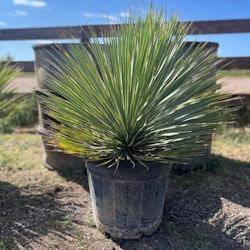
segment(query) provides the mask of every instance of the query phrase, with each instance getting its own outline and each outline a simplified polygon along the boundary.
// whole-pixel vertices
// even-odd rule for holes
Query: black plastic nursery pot
[[[41,44],[33,45],[33,47],[35,58],[35,69],[37,81],[38,88],[51,90],[48,83],[45,79],[48,72],[48,71],[52,69],[55,70],[55,68],[53,65],[54,62],[57,66],[59,66],[58,61],[64,52],[70,52],[70,51],[69,47],[70,43],[52,43],[48,44]],[[80,47],[84,46],[84,43],[75,43],[74,46],[78,46]]]
[[[148,169],[137,162],[134,168],[130,162],[125,161],[120,163],[119,168],[115,171],[115,167],[99,166],[100,162],[86,162],[86,166],[88,174],[89,185],[95,222],[98,229],[103,232],[109,233],[112,237],[124,239],[135,239],[139,238],[143,235],[149,235],[156,231],[161,223],[168,183],[169,173],[172,168],[170,164],[155,163],[151,162],[146,164]]]
[[[64,171],[65,170],[77,173],[78,172],[86,172],[85,163],[84,159],[83,159],[79,157],[61,152],[54,149],[53,146],[49,145],[47,138],[48,130],[44,128],[40,125],[39,124],[36,128],[42,138],[42,146],[43,150],[42,161],[43,165],[50,170]]]
[[[211,135],[207,142],[207,144],[202,147],[202,152],[198,155],[194,156],[187,160],[183,164],[179,163],[174,163],[172,167],[172,172],[177,175],[181,175],[187,173],[193,172],[198,170],[205,169],[208,161],[210,159],[211,153],[212,135]]]
[[[42,138],[43,155],[42,158],[43,165],[47,168],[51,170],[62,170],[60,171],[68,170],[73,172],[77,172],[86,171],[85,167],[85,163],[83,159],[79,157],[61,152],[56,151],[52,146],[48,145],[47,138],[48,131],[50,128],[50,121],[56,121],[42,111],[47,108],[44,104],[39,101],[39,96],[44,95],[41,90],[52,91],[46,81],[46,75],[53,66],[51,65],[50,61],[56,62],[55,58],[60,58],[61,51],[59,48],[67,49],[67,44],[44,44],[42,45],[34,45],[33,47],[35,54],[35,70],[37,81],[37,88],[33,91],[37,97],[39,123],[37,127],[37,130],[40,134]]]
[[[211,155],[211,150],[212,136],[211,134],[208,138],[207,142],[206,142],[201,150],[201,153],[192,157],[185,162],[185,164],[173,164],[173,173],[178,174],[183,174],[183,173],[195,171],[200,169],[204,169]],[[218,51],[219,44],[214,42],[206,42],[204,49],[205,50],[210,49],[212,54],[213,53],[217,54],[217,49]],[[187,49],[193,44],[192,50],[195,50],[197,46],[204,44],[204,42],[195,42],[194,45],[192,42],[186,42],[185,45],[185,49]],[[214,77],[215,81],[214,84],[216,84],[216,74],[217,68],[216,66],[210,71],[210,76]]]

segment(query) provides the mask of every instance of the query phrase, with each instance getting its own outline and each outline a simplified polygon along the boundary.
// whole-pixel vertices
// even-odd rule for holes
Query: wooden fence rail
[[[38,40],[65,39],[70,39],[74,38],[79,39],[83,42],[89,42],[91,35],[93,31],[100,37],[105,35],[101,30],[108,28],[108,25],[98,25],[88,26],[61,27],[32,28],[20,29],[0,29],[0,41],[35,40],[40,39]],[[187,25],[192,24],[192,34],[227,34],[246,33],[250,33],[250,19],[243,19],[241,20],[229,20],[207,21],[203,21],[187,22]],[[231,69],[250,69],[250,57],[229,57],[225,58],[218,58],[222,61],[219,65],[219,69],[221,67],[226,70]],[[235,94],[240,97],[236,103],[231,103],[231,105],[239,107],[239,111],[244,113],[250,103],[250,94],[240,94],[242,95]],[[17,62],[11,62],[17,64],[21,67],[24,72],[34,72],[34,61],[23,61]],[[246,124],[250,121],[247,119],[243,121],[243,124]]]
[[[35,40],[40,39],[44,40],[53,39],[73,39],[71,38],[79,39],[84,42],[88,42],[91,37],[93,30],[97,36],[105,36],[105,33],[103,31],[110,25],[82,25],[84,26],[62,27],[31,28],[11,29],[0,29],[0,41]],[[250,33],[250,19],[241,19],[239,20],[226,20],[208,21],[204,21],[186,22],[187,25],[192,24],[192,32],[189,34],[217,34]],[[228,58],[222,58],[224,62],[220,64],[220,66],[227,65],[222,69],[250,69],[250,57],[230,57]],[[20,65],[23,70],[27,72],[34,71],[34,66],[32,61],[25,61],[21,62],[12,62]],[[123,25],[121,24],[117,24],[114,26]]]
[[[99,37],[106,35],[102,32],[110,25],[89,25],[66,27],[57,27],[35,28],[7,29],[0,29],[0,41],[13,40],[23,40],[46,39],[54,39],[75,38],[79,38],[87,42],[91,36],[93,30]],[[217,34],[240,33],[250,33],[250,19],[242,19],[240,20],[228,20],[208,21],[204,21],[186,22],[187,25],[192,24],[192,30],[189,34]],[[118,26],[123,24],[117,24],[111,26]]]

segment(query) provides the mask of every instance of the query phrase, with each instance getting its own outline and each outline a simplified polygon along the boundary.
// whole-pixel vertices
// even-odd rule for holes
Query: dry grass
[[[250,202],[249,198],[250,178],[250,128],[243,130],[231,130],[220,135],[216,135],[213,141],[213,155],[206,169],[180,176],[171,175],[163,221],[158,231],[151,236],[129,241],[113,239],[99,232],[95,227],[92,215],[91,202],[88,190],[86,174],[76,174],[65,172],[55,172],[47,170],[41,163],[42,150],[40,137],[33,129],[23,130],[7,135],[0,135],[0,238],[0,249],[34,249],[38,250],[53,249],[126,249],[213,249],[250,249]]]

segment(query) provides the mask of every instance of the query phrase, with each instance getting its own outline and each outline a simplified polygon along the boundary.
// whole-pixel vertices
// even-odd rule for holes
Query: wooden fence
[[[83,42],[89,42],[93,30],[99,37],[105,36],[102,31],[106,29],[108,25],[94,25],[92,26],[85,26],[63,27],[30,28],[22,29],[0,29],[0,41],[35,40],[67,39],[79,39]],[[244,19],[240,20],[229,20],[207,21],[199,21],[186,23],[192,25],[192,34],[227,34],[246,33],[250,33],[250,19]],[[245,125],[250,123],[248,109],[250,102],[250,94],[240,94],[242,95],[237,95],[238,99],[233,103],[230,104],[238,107],[240,115],[237,123]],[[225,58],[218,58],[223,60],[219,66],[226,70],[231,69],[250,69],[250,57],[229,57]],[[34,61],[17,61],[12,64],[18,64],[24,72],[34,72]]]
[[[0,41],[34,40],[67,39],[73,39],[71,38],[79,39],[83,42],[89,42],[93,30],[99,37],[106,35],[102,32],[109,25],[94,25],[90,26],[84,25],[85,26],[61,27],[32,28],[12,29],[0,29]],[[250,33],[250,19],[242,19],[240,20],[226,20],[208,21],[204,21],[186,22],[187,25],[192,24],[192,34],[221,34]],[[223,58],[223,63],[219,66],[227,65],[222,69],[250,69],[250,57],[231,57],[227,58]],[[21,61],[12,63],[17,63],[21,66],[22,70],[26,72],[30,72],[34,71],[34,61]],[[115,26],[121,25],[120,23]]]

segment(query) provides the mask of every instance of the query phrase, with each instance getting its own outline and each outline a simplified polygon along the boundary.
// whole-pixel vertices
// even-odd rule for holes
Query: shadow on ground
[[[76,183],[77,184],[83,187],[85,191],[89,192],[88,180],[87,175],[87,171],[85,167],[84,167],[82,171],[73,172],[70,170],[58,170],[56,171],[58,174],[59,175],[67,180],[67,181]]]
[[[250,163],[234,160],[219,156],[212,156],[205,170],[199,170],[195,172],[182,175],[171,175],[164,211],[163,220],[158,230],[150,236],[145,236],[138,240],[124,240],[112,239],[112,245],[110,238],[99,233],[91,219],[93,215],[91,211],[91,203],[88,191],[86,174],[72,173],[65,171],[58,173],[66,179],[65,186],[54,186],[47,190],[43,190],[35,195],[25,188],[21,189],[7,182],[0,181],[0,249],[97,249],[114,250],[118,249],[131,250],[164,250],[173,249],[177,250],[208,249],[236,250],[241,249],[250,249],[250,201],[249,197],[250,181]]]
[[[234,250],[241,249],[250,249],[250,222],[249,218],[250,212],[250,201],[249,197],[250,181],[250,162],[243,162],[234,160],[220,156],[212,156],[205,171],[201,170],[180,176],[172,175],[170,178],[169,188],[166,201],[163,219],[160,227],[157,232],[152,235],[147,237],[143,237],[139,240],[133,240],[129,241],[123,240],[117,241],[123,250],[139,249],[178,249],[186,249],[190,250],[195,249],[230,249]]]
[[[49,245],[43,245],[42,238],[44,235],[48,235],[52,231],[61,238],[62,244],[70,230],[67,216],[70,211],[70,206],[66,209],[65,204],[61,204],[55,198],[60,191],[60,187],[56,187],[36,195],[30,195],[28,189],[21,189],[7,182],[0,181],[0,249],[31,249],[28,244],[32,241],[33,245],[37,245],[37,249],[48,249]],[[83,205],[79,204],[74,204],[74,209],[81,209]],[[80,220],[76,220],[73,222],[79,224]]]

